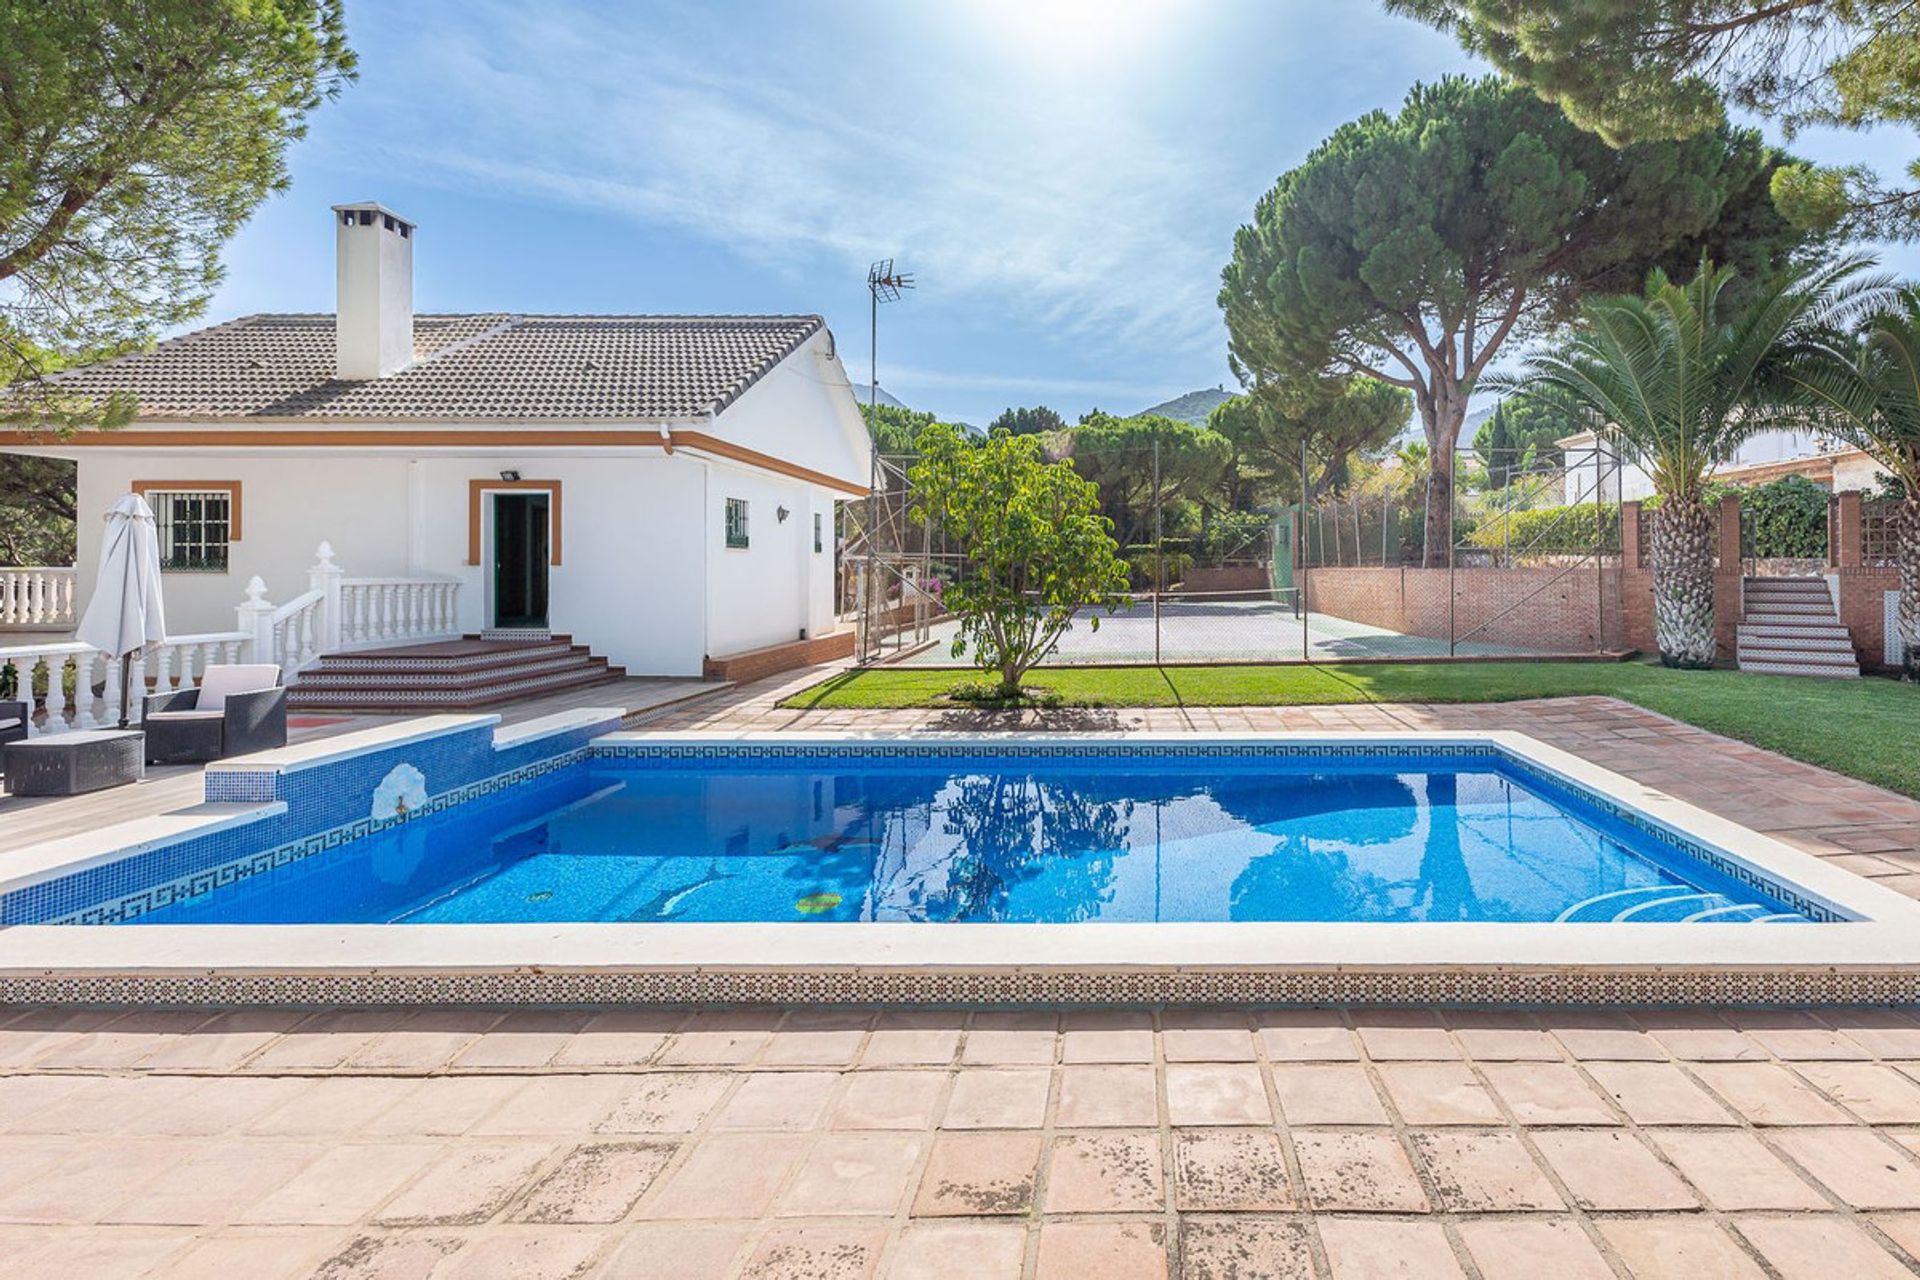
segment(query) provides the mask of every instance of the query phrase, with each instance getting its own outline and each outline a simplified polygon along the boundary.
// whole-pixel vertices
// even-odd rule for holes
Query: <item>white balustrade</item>
[[[0,645],[0,669],[6,673],[7,700],[27,701],[30,707],[29,732],[35,735],[107,726],[118,723],[121,663],[77,640],[41,645]],[[139,722],[144,695],[191,687],[210,664],[244,662],[251,654],[251,638],[239,631],[170,637],[133,661],[129,719]]]
[[[12,629],[61,629],[73,626],[77,620],[75,600],[75,568],[56,566],[24,566],[20,567],[0,567],[0,627]]]

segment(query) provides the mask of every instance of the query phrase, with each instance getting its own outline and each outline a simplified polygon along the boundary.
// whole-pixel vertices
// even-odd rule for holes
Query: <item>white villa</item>
[[[1740,444],[1732,460],[1716,469],[1718,479],[1745,484],[1762,484],[1789,474],[1803,475],[1833,492],[1873,489],[1879,482],[1882,470],[1867,454],[1810,429],[1780,429],[1763,430]],[[1555,441],[1566,453],[1563,502],[1634,501],[1650,497],[1655,490],[1651,478],[1639,465],[1620,461],[1612,446],[1589,429]]]
[[[375,202],[335,206],[337,314],[253,314],[160,343],[151,350],[59,375],[74,394],[136,393],[140,408],[131,426],[63,440],[0,432],[0,452],[77,459],[79,511],[97,514],[128,490],[144,494],[160,522],[170,633],[225,633],[248,629],[249,583],[254,610],[317,594],[333,612],[289,644],[291,671],[319,652],[471,635],[528,638],[563,632],[634,675],[699,676],[708,660],[826,635],[834,629],[835,504],[867,493],[869,436],[831,333],[819,316],[415,314],[412,275],[416,226]],[[75,597],[89,593],[103,525],[82,515]]]

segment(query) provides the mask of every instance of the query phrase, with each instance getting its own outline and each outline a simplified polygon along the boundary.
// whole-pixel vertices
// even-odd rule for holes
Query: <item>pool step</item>
[[[1818,578],[1748,578],[1744,579],[1742,619],[1737,629],[1737,657],[1740,670],[1768,674],[1858,678],[1861,670],[1850,633],[1838,616],[1826,581]]]
[[[304,711],[412,712],[476,709],[559,691],[623,680],[625,671],[564,636],[520,640],[467,637],[462,640],[326,656],[295,678],[288,692],[289,709]]]

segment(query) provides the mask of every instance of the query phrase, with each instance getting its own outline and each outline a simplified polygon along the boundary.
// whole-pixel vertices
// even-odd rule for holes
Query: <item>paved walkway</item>
[[[438,1010],[413,1013],[22,1014],[0,1028],[0,1271],[11,1277],[638,1277],[1428,1277],[1760,1277],[1877,1280],[1920,1268],[1920,1020],[1889,1012],[1660,1014],[1319,1012],[853,1013],[790,1011],[494,1013]]]

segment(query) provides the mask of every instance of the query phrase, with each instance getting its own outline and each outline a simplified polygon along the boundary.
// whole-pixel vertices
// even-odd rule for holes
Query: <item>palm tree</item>
[[[1622,455],[1649,473],[1660,499],[1652,534],[1656,641],[1665,666],[1704,669],[1714,662],[1713,556],[1715,522],[1703,499],[1707,480],[1747,437],[1768,424],[1769,381],[1788,351],[1849,317],[1888,289],[1885,280],[1863,274],[1871,259],[1851,258],[1784,269],[1752,290],[1738,308],[1722,298],[1736,272],[1703,259],[1693,280],[1682,286],[1655,269],[1642,295],[1593,298],[1583,305],[1577,322],[1558,342],[1527,359],[1524,373],[1495,383],[1546,397],[1594,424]]]
[[[1806,344],[1786,366],[1782,381],[1796,402],[1823,415],[1823,425],[1868,455],[1904,488],[1905,499],[1896,510],[1896,559],[1901,587],[1896,621],[1903,647],[1903,674],[1907,680],[1920,681],[1920,289],[1903,287],[1890,307],[1872,314],[1851,339],[1814,340]]]

